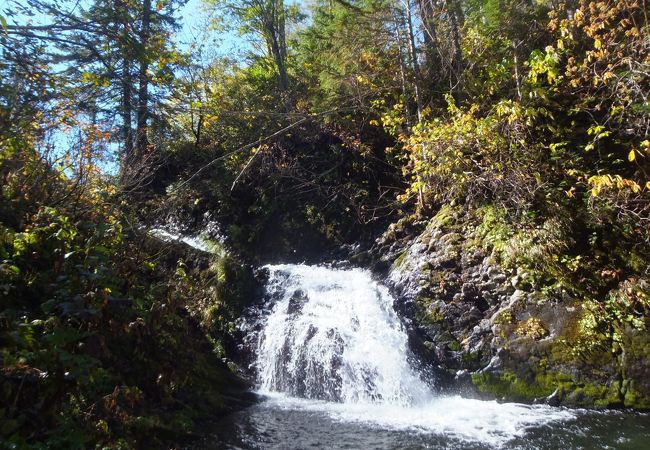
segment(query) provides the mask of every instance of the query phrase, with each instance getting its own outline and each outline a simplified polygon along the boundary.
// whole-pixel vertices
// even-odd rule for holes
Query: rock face
[[[396,309],[412,323],[422,345],[423,358],[435,361],[462,385],[486,396],[519,401],[544,401],[550,404],[587,407],[628,407],[642,409],[650,409],[650,338],[646,329],[648,318],[641,313],[634,322],[620,321],[601,331],[603,321],[599,314],[608,308],[607,303],[598,303],[580,298],[561,288],[549,288],[537,282],[528,267],[503,267],[493,246],[482,245],[480,224],[468,220],[462,212],[444,208],[416,233],[402,222],[392,226],[378,242],[378,253],[391,264],[388,275],[388,283],[397,295]],[[616,298],[616,292],[648,292],[648,282],[636,279],[624,282],[607,298]]]

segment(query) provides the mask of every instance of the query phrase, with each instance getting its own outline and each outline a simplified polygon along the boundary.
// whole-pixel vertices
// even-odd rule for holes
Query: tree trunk
[[[133,80],[131,74],[131,61],[125,58],[123,66],[123,72],[121,81],[122,87],[122,96],[121,103],[122,109],[121,113],[122,117],[123,156],[126,161],[130,160],[133,155],[132,107],[132,90]]]
[[[137,140],[136,144],[137,148],[138,158],[143,158],[146,152],[148,145],[148,136],[147,138],[148,127],[147,123],[149,114],[149,74],[148,76],[149,64],[148,47],[150,35],[150,30],[152,9],[151,0],[143,0],[142,18],[140,34],[140,40],[141,52],[140,56],[139,81],[137,114]]]
[[[426,65],[430,74],[434,74],[436,70],[440,65],[440,60],[441,58],[436,26],[434,19],[434,7],[431,0],[417,0],[419,9],[420,19],[422,24],[423,32],[424,46],[426,58]]]
[[[122,3],[116,3],[115,7],[118,15],[118,28],[115,32],[115,36],[117,36],[121,51],[121,62],[120,85],[121,96],[120,103],[120,112],[122,123],[122,147],[120,173],[120,179],[122,183],[125,183],[128,176],[127,169],[134,156],[133,115],[133,50],[127,39],[131,27],[129,9]]]
[[[280,45],[277,33],[273,33],[271,36],[271,48],[273,55],[274,60],[276,64],[279,74],[279,79],[280,89],[282,93],[286,93],[288,90],[288,80],[285,63],[285,59],[282,57],[283,52]]]
[[[418,121],[422,121],[422,110],[423,108],[421,96],[421,74],[418,59],[413,28],[411,5],[411,0],[404,0],[404,4],[406,12],[408,39],[408,45],[413,71],[415,97],[417,108]]]
[[[453,76],[454,74],[455,82],[451,87],[457,99],[460,99],[463,93],[462,79],[464,68],[462,53],[460,25],[464,19],[461,13],[452,0],[446,0],[451,29],[454,48],[454,58],[452,66]]]

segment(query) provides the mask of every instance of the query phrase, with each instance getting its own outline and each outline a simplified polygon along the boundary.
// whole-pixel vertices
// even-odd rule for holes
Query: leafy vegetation
[[[250,275],[228,256],[211,264],[208,256],[195,255],[148,237],[130,226],[128,215],[111,204],[108,197],[97,198],[74,189],[76,199],[70,203],[35,200],[46,191],[55,198],[68,194],[69,184],[45,166],[41,180],[24,191],[11,181],[4,186],[3,205],[15,205],[2,224],[0,311],[3,370],[0,374],[2,404],[0,419],[3,441],[14,447],[38,446],[84,448],[90,443],[129,447],[145,439],[154,445],[192,433],[195,420],[203,420],[229,408],[224,395],[241,391],[246,387],[231,374],[219,357],[223,356],[222,340],[244,299],[251,295]],[[16,172],[7,169],[16,159],[3,162],[2,169],[8,179],[14,182],[27,165],[23,159]],[[22,154],[36,167],[43,165],[36,153]]]

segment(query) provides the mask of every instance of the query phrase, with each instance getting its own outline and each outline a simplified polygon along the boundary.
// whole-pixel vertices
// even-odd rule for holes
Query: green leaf
[[[2,28],[6,33],[8,30],[8,25],[6,19],[5,20],[4,16],[0,15],[0,26],[2,26]]]

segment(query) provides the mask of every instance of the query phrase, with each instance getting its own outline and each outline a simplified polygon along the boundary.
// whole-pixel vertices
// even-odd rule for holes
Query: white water
[[[149,230],[150,234],[164,241],[168,242],[179,241],[197,250],[210,253],[213,252],[213,248],[209,244],[207,240],[199,236],[191,235],[181,235],[180,233],[174,232],[161,228],[153,228]]]
[[[345,403],[382,403],[405,406],[431,396],[429,387],[420,379],[407,361],[408,349],[407,338],[392,306],[393,300],[387,289],[373,282],[368,273],[358,269],[338,270],[315,266],[295,265],[268,266],[271,275],[267,289],[270,293],[280,297],[267,321],[257,353],[257,365],[262,392],[280,391],[306,398],[339,401]]]
[[[508,404],[437,395],[431,387],[421,379],[411,365],[406,333],[393,308],[393,299],[386,288],[373,281],[369,273],[359,269],[340,270],[317,266],[295,265],[266,266],[271,271],[266,293],[276,300],[260,334],[258,344],[256,365],[260,392],[269,396],[268,406],[276,408],[323,412],[335,420],[366,423],[386,429],[397,429],[448,435],[465,440],[500,446],[511,439],[525,434],[527,428],[569,419],[575,415],[565,410],[543,406]]]

